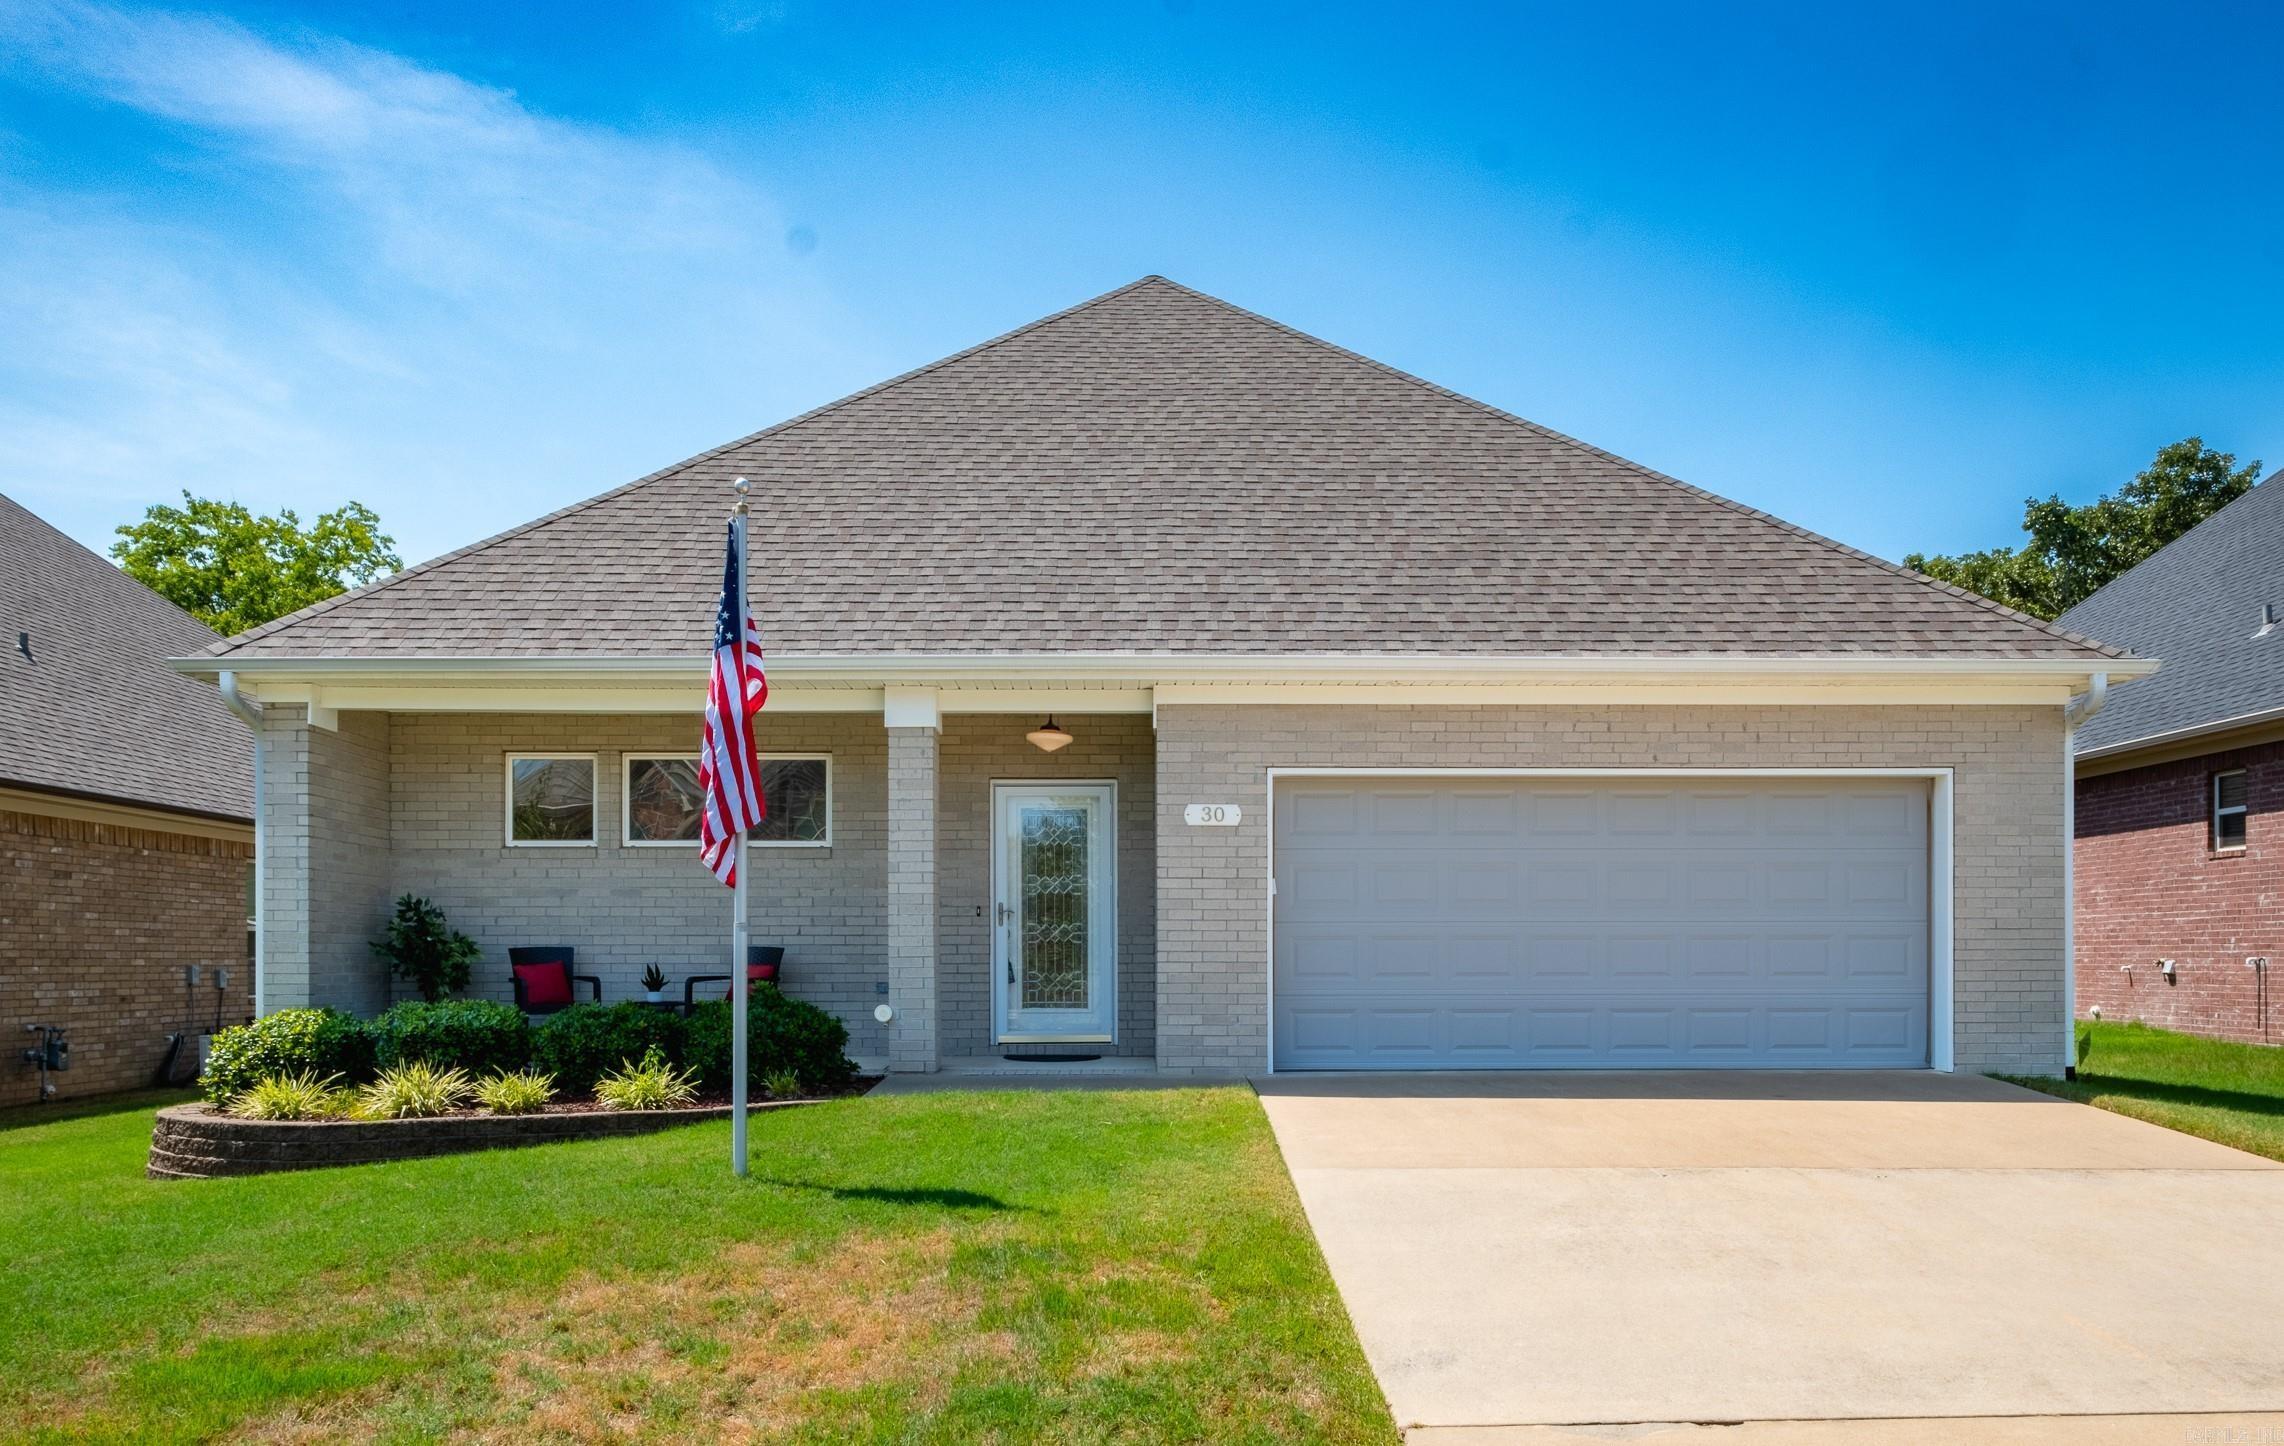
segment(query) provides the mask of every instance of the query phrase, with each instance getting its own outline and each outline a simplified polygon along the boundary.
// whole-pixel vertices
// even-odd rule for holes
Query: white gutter
[[[253,770],[254,852],[254,952],[251,987],[254,1014],[258,1018],[265,1013],[267,988],[266,869],[267,859],[263,777],[263,716],[258,706],[239,692],[236,674],[228,669],[219,673],[218,686],[223,701],[252,730],[254,743]]]
[[[772,654],[769,665],[772,677],[806,681],[925,678],[943,681],[1033,679],[1080,681],[1111,678],[1160,682],[1494,680],[1559,675],[1581,677],[1936,677],[2137,678],[2157,670],[2155,659],[1921,658],[1858,655],[1802,656],[1707,655],[1627,656],[1388,654],[1196,654],[1138,653]],[[535,677],[606,674],[677,680],[703,676],[710,660],[704,655],[667,656],[195,657],[168,660],[180,672],[211,676],[227,668],[249,676],[516,674]]]
[[[2064,1034],[2063,1077],[2075,1078],[2075,791],[2077,782],[2074,732],[2098,713],[2107,702],[2109,674],[2095,672],[2086,693],[2073,698],[2065,706],[2062,757],[2063,934]]]
[[[2072,699],[2065,707],[2065,727],[2073,731],[2094,717],[2107,704],[2109,673],[2096,671],[2091,677],[2088,691]]]

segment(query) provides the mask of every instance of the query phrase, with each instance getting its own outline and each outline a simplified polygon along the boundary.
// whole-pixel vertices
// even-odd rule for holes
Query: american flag
[[[718,613],[698,775],[705,802],[700,829],[700,854],[707,867],[723,884],[736,887],[737,837],[766,818],[755,722],[768,694],[758,630],[747,610],[741,567],[745,522],[742,513],[729,521],[724,579]]]

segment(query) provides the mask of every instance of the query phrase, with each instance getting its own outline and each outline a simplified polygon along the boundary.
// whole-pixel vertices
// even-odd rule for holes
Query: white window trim
[[[631,848],[697,849],[698,840],[639,840],[631,836],[631,803],[632,769],[635,762],[660,760],[698,762],[700,755],[694,753],[662,751],[630,751],[622,756],[621,783],[621,845]],[[834,820],[834,778],[833,757],[829,752],[765,753],[759,756],[764,765],[771,762],[816,761],[825,764],[825,791],[826,815],[824,837],[814,840],[779,840],[749,839],[749,847],[759,849],[828,849],[832,847]]]
[[[2208,786],[2209,798],[2209,847],[2214,854],[2235,854],[2245,852],[2249,843],[2249,779],[2245,768],[2219,770],[2212,775]],[[2246,803],[2225,808],[2220,802],[2220,787],[2223,780],[2232,777],[2245,778]],[[2231,816],[2244,818],[2245,840],[2232,844],[2222,844],[2220,826],[2222,818]]]
[[[515,751],[503,755],[503,837],[507,848],[596,848],[600,846],[599,789],[591,790],[591,837],[584,840],[521,840],[514,836],[514,764],[519,761],[587,761],[592,774],[599,775],[599,757],[596,753]]]

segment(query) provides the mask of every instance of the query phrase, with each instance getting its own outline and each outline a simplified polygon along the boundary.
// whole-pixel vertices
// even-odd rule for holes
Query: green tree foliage
[[[182,507],[155,503],[140,522],[121,526],[110,553],[128,574],[225,635],[236,634],[401,569],[402,561],[374,511],[354,501],[320,515],[306,530],[292,509],[270,516],[256,515],[241,504],[194,497],[185,490]]]
[[[2199,437],[2191,437],[2160,449],[2152,464],[2116,493],[2074,508],[2056,497],[2026,499],[2023,526],[2029,540],[2018,549],[1994,549],[1955,556],[1908,555],[1905,566],[2038,617],[2051,620],[2255,486],[2263,464],[2256,460],[2238,468],[2235,455],[2208,449]]]

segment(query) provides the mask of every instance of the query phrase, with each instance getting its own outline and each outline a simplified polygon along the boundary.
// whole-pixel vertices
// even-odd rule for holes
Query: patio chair
[[[781,981],[784,951],[781,946],[748,946],[748,986],[755,984],[778,985]],[[685,982],[684,1009],[686,1014],[695,1002],[695,990],[702,984],[715,982],[730,983],[733,977],[727,973],[694,975]],[[725,990],[724,999],[730,999],[732,991]]]
[[[509,952],[515,1003],[526,1014],[538,1015],[551,1014],[575,1003],[576,985],[584,983],[590,988],[593,1001],[601,1002],[601,982],[598,976],[573,974],[574,950],[571,946],[510,947]]]

